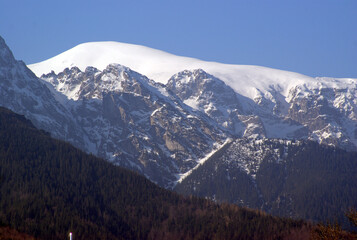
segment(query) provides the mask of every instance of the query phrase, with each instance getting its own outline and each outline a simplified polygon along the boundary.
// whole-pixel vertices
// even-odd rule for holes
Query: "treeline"
[[[130,171],[112,165],[105,161],[84,153],[64,142],[50,138],[49,134],[38,130],[26,119],[0,107],[0,224],[30,235],[38,239],[67,239],[69,231],[74,233],[74,239],[282,239],[286,238],[293,239],[308,235],[310,227],[302,221],[273,217],[260,212],[225,204],[219,205],[207,200],[195,197],[183,197],[170,191],[160,188],[143,177]]]
[[[299,148],[292,148],[286,166],[286,181],[281,186],[282,192],[287,194],[294,200],[291,209],[295,212],[297,217],[308,219],[313,219],[317,221],[330,222],[338,221],[342,226],[346,228],[351,225],[345,215],[349,208],[357,208],[357,152],[348,152],[344,150],[332,147],[321,145],[315,142],[307,142]]]

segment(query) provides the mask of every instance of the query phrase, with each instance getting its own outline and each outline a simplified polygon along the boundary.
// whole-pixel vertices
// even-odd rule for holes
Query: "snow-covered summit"
[[[297,73],[257,66],[245,65],[235,65],[204,61],[193,58],[178,56],[162,51],[143,46],[116,42],[91,42],[78,45],[73,48],[54,57],[39,63],[32,64],[28,66],[37,76],[51,72],[59,73],[66,68],[70,68],[75,66],[84,71],[87,66],[92,66],[102,71],[108,64],[117,63],[128,67],[135,71],[139,72],[156,81],[166,84],[172,75],[185,70],[201,69],[221,79],[238,93],[252,99],[256,98],[259,93],[274,90],[286,97],[293,86],[300,85],[309,84],[318,82],[320,80]]]
[[[79,70],[71,72],[76,75],[78,71],[86,72],[87,67],[91,66],[92,70],[96,69],[109,78],[99,79],[103,82],[101,89],[107,91],[120,88],[120,84],[112,79],[113,72],[106,74],[106,67],[112,63],[119,64],[145,76],[152,80],[163,84],[181,98],[184,103],[206,114],[235,135],[250,137],[267,137],[296,139],[307,138],[326,144],[342,146],[347,149],[355,149],[357,145],[356,125],[357,107],[357,79],[314,78],[297,73],[257,66],[225,64],[178,56],[172,54],[142,46],[115,42],[94,42],[81,44],[59,55],[45,61],[28,66],[39,76],[53,71],[58,74],[67,68]],[[77,77],[73,76],[55,87],[61,87],[61,92],[73,99],[74,94],[83,83],[76,83]]]

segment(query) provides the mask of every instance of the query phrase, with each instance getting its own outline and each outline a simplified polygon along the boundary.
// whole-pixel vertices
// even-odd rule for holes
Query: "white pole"
[[[72,240],[72,232],[69,233],[70,240]]]

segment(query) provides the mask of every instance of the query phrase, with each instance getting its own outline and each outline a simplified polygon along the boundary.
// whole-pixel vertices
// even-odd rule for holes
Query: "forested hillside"
[[[210,201],[194,197],[185,197],[158,187],[143,177],[130,171],[115,166],[105,161],[84,153],[64,142],[52,139],[48,133],[38,130],[25,118],[1,107],[0,117],[0,223],[39,239],[66,239],[70,231],[74,233],[75,239],[285,239],[305,239],[309,234],[309,227],[304,222],[274,217],[260,212],[225,204],[219,205]]]
[[[219,202],[228,202],[264,210],[274,215],[297,218],[319,222],[333,222],[337,221],[345,227],[349,228],[349,223],[345,215],[349,208],[357,208],[357,153],[343,150],[335,147],[331,147],[311,141],[300,141],[265,139],[252,142],[246,139],[237,139],[232,144],[227,146],[207,160],[204,164],[176,186],[175,190],[180,193],[188,195],[193,194],[201,197],[206,196]]]

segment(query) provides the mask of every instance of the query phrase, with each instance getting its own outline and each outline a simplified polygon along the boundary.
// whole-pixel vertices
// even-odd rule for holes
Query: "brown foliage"
[[[15,230],[8,227],[0,227],[0,240],[35,240],[35,238],[26,234],[22,233],[19,232]]]
[[[325,225],[321,224],[317,225],[316,228],[312,231],[311,238],[313,240],[356,240],[357,238],[357,234],[345,231],[344,231],[338,223],[333,224],[329,224]],[[354,209],[350,209],[346,214],[347,217],[353,225],[357,226],[357,211]]]
[[[320,224],[316,226],[311,235],[311,239],[314,240],[356,240],[357,238],[356,234],[353,234],[343,230],[339,224],[330,224],[326,225]]]
[[[346,214],[347,217],[351,223],[355,226],[357,226],[357,213],[356,209],[351,209],[353,208],[349,209],[347,213]]]

